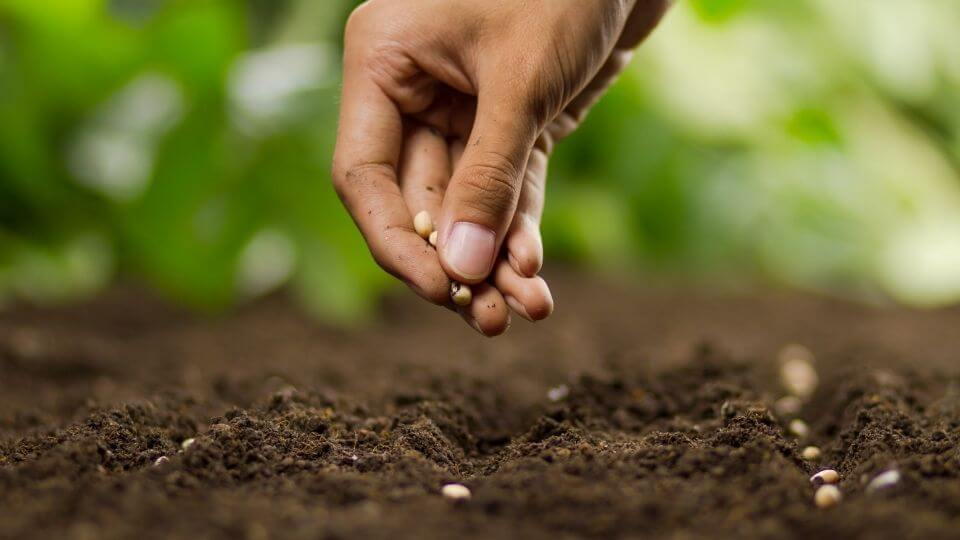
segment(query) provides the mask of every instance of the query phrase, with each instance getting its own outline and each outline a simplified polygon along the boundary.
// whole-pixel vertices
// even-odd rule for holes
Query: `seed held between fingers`
[[[425,210],[418,213],[414,218],[414,227],[418,235],[425,239],[428,239],[434,231],[434,225],[430,214]]]
[[[451,298],[456,305],[463,307],[469,305],[472,300],[472,292],[469,286],[453,281],[455,282],[451,282],[450,295]]]
[[[437,246],[438,236],[438,232],[435,230],[429,234],[428,238],[428,242],[429,242],[431,246],[436,247]]]

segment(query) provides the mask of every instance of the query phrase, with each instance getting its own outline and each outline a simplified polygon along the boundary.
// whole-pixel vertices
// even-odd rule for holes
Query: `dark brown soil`
[[[558,310],[553,320],[535,326],[519,321],[505,338],[485,341],[447,314],[401,296],[387,303],[383,322],[360,333],[321,328],[278,297],[219,320],[204,320],[178,312],[133,290],[117,290],[93,302],[69,308],[17,308],[0,315],[0,534],[9,538],[308,538],[573,537],[888,538],[956,538],[960,533],[960,382],[956,351],[960,341],[960,310],[922,312],[868,307],[802,295],[725,296],[636,292],[574,275],[555,276]],[[797,441],[771,410],[781,395],[775,352],[793,341],[815,352],[822,385],[800,414],[813,427],[808,441]],[[841,472],[844,500],[833,510],[814,509],[809,474],[827,465]],[[893,468],[903,473],[900,484],[868,495],[864,485],[875,474]],[[472,501],[454,504],[439,496],[440,486],[454,480],[472,488]],[[798,452],[808,442],[824,448],[823,458],[810,464]],[[564,384],[570,392],[557,402],[547,399],[548,390]],[[187,437],[197,442],[181,451]]]

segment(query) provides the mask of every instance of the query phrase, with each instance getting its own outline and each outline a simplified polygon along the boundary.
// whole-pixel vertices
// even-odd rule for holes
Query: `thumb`
[[[504,237],[513,219],[522,185],[526,164],[538,132],[536,116],[519,99],[487,94],[480,97],[472,131],[463,153],[445,193],[441,215],[438,221],[440,260],[445,270],[452,278],[465,283],[476,283],[484,280],[491,272]]]

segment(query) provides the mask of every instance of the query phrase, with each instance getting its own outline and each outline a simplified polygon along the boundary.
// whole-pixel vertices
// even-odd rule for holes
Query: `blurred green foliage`
[[[928,304],[960,299],[960,32],[960,3],[950,0],[763,0],[691,0],[679,3],[618,84],[571,139],[561,144],[553,161],[544,231],[548,256],[655,276],[737,283],[757,279]],[[137,277],[193,306],[215,310],[289,283],[319,316],[350,321],[369,314],[379,293],[393,282],[375,264],[329,185],[329,163],[336,129],[341,25],[356,2],[345,0],[0,0],[0,297],[63,300],[93,293],[120,274]]]

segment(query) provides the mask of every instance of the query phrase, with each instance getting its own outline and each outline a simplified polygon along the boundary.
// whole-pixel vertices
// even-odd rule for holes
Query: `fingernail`
[[[504,295],[504,298],[509,307],[515,312],[525,319],[531,322],[535,322],[529,315],[523,305],[516,298],[509,295]]]
[[[471,319],[470,321],[470,325],[479,333],[485,337],[487,337],[485,333],[481,328],[478,321],[475,319]]]
[[[495,233],[488,228],[469,222],[457,222],[453,226],[444,248],[446,261],[463,279],[476,280],[486,277],[490,271],[493,262],[495,246]]]

